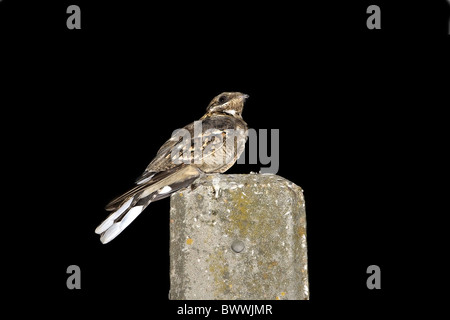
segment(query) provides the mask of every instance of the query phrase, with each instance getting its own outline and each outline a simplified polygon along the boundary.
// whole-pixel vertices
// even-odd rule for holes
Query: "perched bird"
[[[197,178],[207,173],[222,173],[229,169],[236,161],[244,150],[247,137],[247,125],[242,116],[243,107],[248,95],[237,92],[224,92],[213,99],[209,104],[204,115],[200,120],[190,124],[179,130],[183,135],[173,134],[171,139],[164,143],[143,173],[136,181],[137,186],[110,202],[106,207],[106,211],[114,211],[95,229],[96,233],[101,235],[100,240],[105,244],[111,241],[118,235],[152,202],[165,198],[176,192],[193,184]]]

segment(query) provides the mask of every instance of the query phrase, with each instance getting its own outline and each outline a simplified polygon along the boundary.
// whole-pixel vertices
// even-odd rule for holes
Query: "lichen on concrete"
[[[309,298],[309,290],[307,266],[306,219],[302,188],[279,176],[266,174],[230,175],[214,174],[203,177],[195,183],[195,187],[171,196],[170,229],[170,276],[171,280],[170,299],[267,299],[290,299],[301,300]],[[232,249],[232,244],[237,241],[240,245],[239,253]]]

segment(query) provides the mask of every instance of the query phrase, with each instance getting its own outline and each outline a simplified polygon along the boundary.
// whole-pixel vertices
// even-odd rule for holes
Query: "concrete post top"
[[[197,180],[193,189],[188,189],[171,196],[171,207],[170,226],[171,230],[170,249],[171,273],[170,299],[309,299],[309,291],[307,272],[306,223],[305,207],[302,189],[288,180],[279,176],[270,174],[210,174]]]

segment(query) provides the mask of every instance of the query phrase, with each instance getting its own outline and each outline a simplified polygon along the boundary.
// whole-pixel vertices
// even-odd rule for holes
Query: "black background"
[[[386,1],[303,4],[275,3],[247,5],[229,2],[211,4],[191,3],[144,4],[137,2],[95,1],[24,3],[3,0],[0,4],[0,21],[2,41],[4,128],[11,122],[14,129],[5,129],[5,147],[11,150],[6,158],[21,169],[4,171],[14,174],[14,221],[5,250],[12,256],[3,263],[10,268],[5,279],[15,284],[11,301],[26,301],[32,310],[59,315],[143,313],[146,318],[161,310],[163,317],[176,317],[177,307],[185,303],[168,300],[169,280],[169,199],[154,203],[112,243],[103,246],[93,229],[108,215],[103,207],[109,201],[129,188],[173,130],[200,118],[210,100],[222,91],[240,91],[250,95],[242,115],[252,129],[280,129],[280,164],[278,174],[303,187],[306,201],[309,274],[311,301],[272,302],[274,315],[267,318],[337,315],[365,317],[383,315],[410,292],[414,276],[407,271],[415,260],[408,255],[420,246],[416,239],[417,221],[408,207],[419,199],[417,188],[423,156],[433,147],[424,134],[440,135],[442,128],[437,122],[438,112],[449,106],[444,96],[448,89],[447,15],[449,11],[444,0],[428,7],[410,2],[393,5]],[[369,4],[378,4],[382,11],[382,30],[366,30],[366,10]],[[65,9],[72,3],[81,6],[82,30],[67,30]],[[74,263],[82,269],[81,291],[66,289],[66,268]],[[374,263],[382,268],[381,290],[366,289],[366,268]],[[235,165],[227,173],[259,172],[259,165]],[[217,302],[199,302],[189,306],[221,306]],[[27,307],[15,311],[28,312]]]

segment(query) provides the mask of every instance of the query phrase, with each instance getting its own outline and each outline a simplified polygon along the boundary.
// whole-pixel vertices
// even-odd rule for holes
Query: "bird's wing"
[[[157,153],[155,157],[140,176],[136,179],[136,184],[142,184],[150,181],[154,179],[156,174],[179,166],[181,161],[177,162],[172,160],[172,156],[177,154],[177,152],[184,152],[184,156],[189,158],[182,160],[182,163],[198,163],[202,161],[207,161],[216,155],[215,151],[222,148],[226,140],[225,138],[226,130],[235,129],[236,126],[234,118],[227,116],[218,116],[207,118],[201,121],[202,129],[200,137],[194,136],[194,122],[182,128],[190,134],[190,141],[183,141],[180,136],[175,135],[164,143]],[[195,153],[195,139],[198,139],[199,149]],[[214,147],[207,147],[214,143]],[[188,146],[189,150],[185,149]]]
[[[133,197],[138,194],[142,192],[152,186],[157,185],[162,181],[163,181],[178,171],[182,169],[185,165],[180,165],[182,166],[172,168],[161,172],[153,173],[151,179],[138,185],[131,189],[127,192],[114,199],[107,204],[105,208],[108,211],[112,211],[117,209],[126,201],[131,197]]]
[[[143,173],[136,179],[135,183],[139,185],[149,181],[153,178],[156,173],[166,171],[177,166],[171,159],[171,150],[181,142],[176,139],[171,138],[163,144],[163,145],[158,151],[155,157],[147,167]]]
[[[155,174],[154,179],[146,183],[137,186],[118,198],[114,200],[105,209],[113,211],[96,229],[95,232],[101,235],[100,239],[102,243],[108,243],[123,231],[150,203],[164,198],[169,196],[173,193],[190,185],[201,175],[201,171],[193,166],[183,164],[179,166],[158,174]]]

